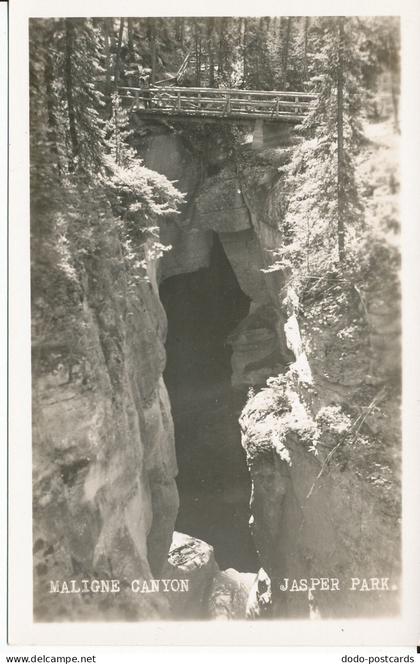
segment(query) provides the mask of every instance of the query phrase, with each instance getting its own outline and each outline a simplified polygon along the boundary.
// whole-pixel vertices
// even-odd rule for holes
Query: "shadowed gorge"
[[[241,290],[219,240],[215,233],[209,268],[168,278],[160,287],[160,296],[168,317],[167,364],[164,376],[171,400],[179,473],[177,482],[180,495],[180,508],[176,526],[178,530],[203,539],[214,546],[217,559],[222,568],[232,566],[245,572],[257,569],[257,559],[248,526],[250,481],[240,440],[238,419],[246,395],[231,388],[231,349],[226,342],[229,334],[248,313],[250,300]]]
[[[391,17],[111,17],[30,20],[31,279],[33,483],[33,604],[35,621],[232,620],[384,617],[398,614],[401,570],[400,291],[398,80],[399,24]],[[340,592],[325,592],[325,588],[283,588],[283,579],[340,579]],[[119,592],[67,592],[69,582],[118,580]],[[353,592],[351,578],[389,578],[389,591]],[[296,123],[304,96],[305,121],[299,128]],[[19,334],[11,340],[21,354]]]

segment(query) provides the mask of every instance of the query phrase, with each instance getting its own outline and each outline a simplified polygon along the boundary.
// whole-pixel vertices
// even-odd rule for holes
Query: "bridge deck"
[[[271,121],[300,123],[306,116],[312,103],[316,98],[315,94],[285,91],[264,91],[212,88],[170,87],[153,87],[147,88],[121,87],[119,91],[121,99],[129,100],[131,109],[148,116],[173,116],[213,118],[238,120],[257,119],[263,119]]]

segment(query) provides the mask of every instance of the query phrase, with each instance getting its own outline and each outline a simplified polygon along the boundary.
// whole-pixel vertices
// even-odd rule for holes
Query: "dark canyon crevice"
[[[239,415],[246,400],[246,391],[234,389],[231,382],[231,348],[228,337],[249,312],[250,299],[242,292],[218,237],[214,232],[209,266],[195,272],[169,277],[160,285],[160,297],[168,317],[168,330],[166,343],[167,361],[164,378],[169,393],[174,421],[176,450],[179,470],[177,481],[180,498],[180,505],[176,526],[177,530],[202,539],[214,547],[216,560],[222,569],[233,567],[240,571],[257,571],[259,564],[248,527],[249,511],[250,479],[240,441]]]

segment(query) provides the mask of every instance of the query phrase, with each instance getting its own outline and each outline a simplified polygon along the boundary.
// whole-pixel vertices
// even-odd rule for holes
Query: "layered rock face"
[[[375,468],[372,458],[372,445],[365,437],[366,450],[353,458],[339,447],[345,443],[341,433],[330,425],[322,426],[322,410],[313,420],[310,407],[304,409],[302,396],[287,385],[273,383],[249,401],[241,417],[244,445],[253,482],[251,501],[252,528],[261,563],[271,578],[273,614],[278,617],[310,617],[312,608],[322,617],[344,617],[377,615],[395,612],[398,608],[399,538],[395,531],[398,520],[397,501],[370,474]],[[365,586],[362,593],[362,578],[388,578],[378,593]],[[311,578],[317,579],[311,590]]]
[[[272,580],[273,615],[295,617],[333,617],[392,614],[398,611],[400,567],[400,486],[399,347],[400,319],[398,285],[391,265],[386,271],[381,265],[369,275],[362,291],[356,286],[343,287],[332,282],[299,304],[288,286],[278,289],[280,310],[287,319],[284,328],[287,344],[296,358],[284,376],[269,380],[266,388],[250,399],[241,416],[242,438],[253,483],[251,503],[253,533],[261,563]],[[273,233],[270,223],[281,227],[281,205],[275,210],[269,202],[281,199],[281,178],[274,179],[271,187],[257,174],[245,165],[242,170],[243,186],[249,203],[256,232],[269,243]],[[291,592],[285,589],[285,579],[309,579]],[[367,582],[360,593],[362,578],[384,577],[384,583],[373,581],[374,589]],[[310,589],[310,577],[324,577],[323,590],[318,583]],[[330,577],[338,579],[339,592],[331,590]],[[261,150],[260,160],[270,162],[270,152]],[[265,189],[267,202],[261,203]]]
[[[33,424],[35,599],[35,615],[39,620],[114,619],[151,618],[168,614],[167,600],[157,595],[135,597],[124,585],[135,578],[150,578],[159,574],[166,560],[178,507],[173,427],[168,396],[162,377],[165,360],[164,344],[166,321],[150,266],[151,282],[141,281],[133,290],[124,271],[114,269],[119,250],[118,240],[111,230],[102,239],[102,250],[90,272],[86,273],[80,300],[73,315],[74,331],[78,341],[77,356],[71,356],[64,335],[43,335],[43,318],[35,318],[33,374],[34,384]],[[82,579],[120,579],[121,593],[63,595],[49,592],[51,579]]]
[[[286,282],[280,274],[265,274],[261,271],[272,263],[272,250],[280,245],[281,235],[275,223],[265,221],[268,201],[265,187],[277,170],[268,164],[260,165],[257,177],[261,177],[261,182],[252,180],[253,190],[246,183],[247,172],[240,173],[233,156],[224,154],[223,147],[216,144],[206,158],[206,170],[216,170],[214,174],[205,173],[202,160],[188,148],[182,133],[169,133],[163,128],[148,128],[138,144],[147,166],[178,182],[177,186],[186,194],[187,206],[178,218],[161,223],[161,238],[163,243],[172,245],[173,249],[163,256],[158,273],[161,280],[177,274],[191,272],[209,265],[213,234],[217,234],[242,291],[251,299],[250,313],[228,340],[233,349],[232,370],[232,385],[240,389],[264,384],[267,378],[284,370],[295,359],[292,351],[287,347],[284,331],[286,318],[278,295]],[[271,142],[290,144],[290,136],[282,130],[279,135],[269,137]],[[253,206],[249,204],[248,197],[253,197]],[[168,160],[168,145],[172,156]],[[259,210],[257,217],[253,209]]]

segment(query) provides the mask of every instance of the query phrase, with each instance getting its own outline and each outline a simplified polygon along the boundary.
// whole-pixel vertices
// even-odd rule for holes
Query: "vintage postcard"
[[[410,124],[410,97],[403,81],[413,80],[413,35],[420,15],[410,8],[331,12],[320,3],[298,13],[291,2],[256,15],[247,5],[215,14],[211,9],[143,12],[133,3],[11,3],[10,338],[10,641],[19,644],[175,644],[416,645],[420,633],[418,505],[415,471],[419,456],[415,427],[414,347],[406,337],[414,311],[401,312],[408,266],[415,256],[409,168],[404,158]]]

